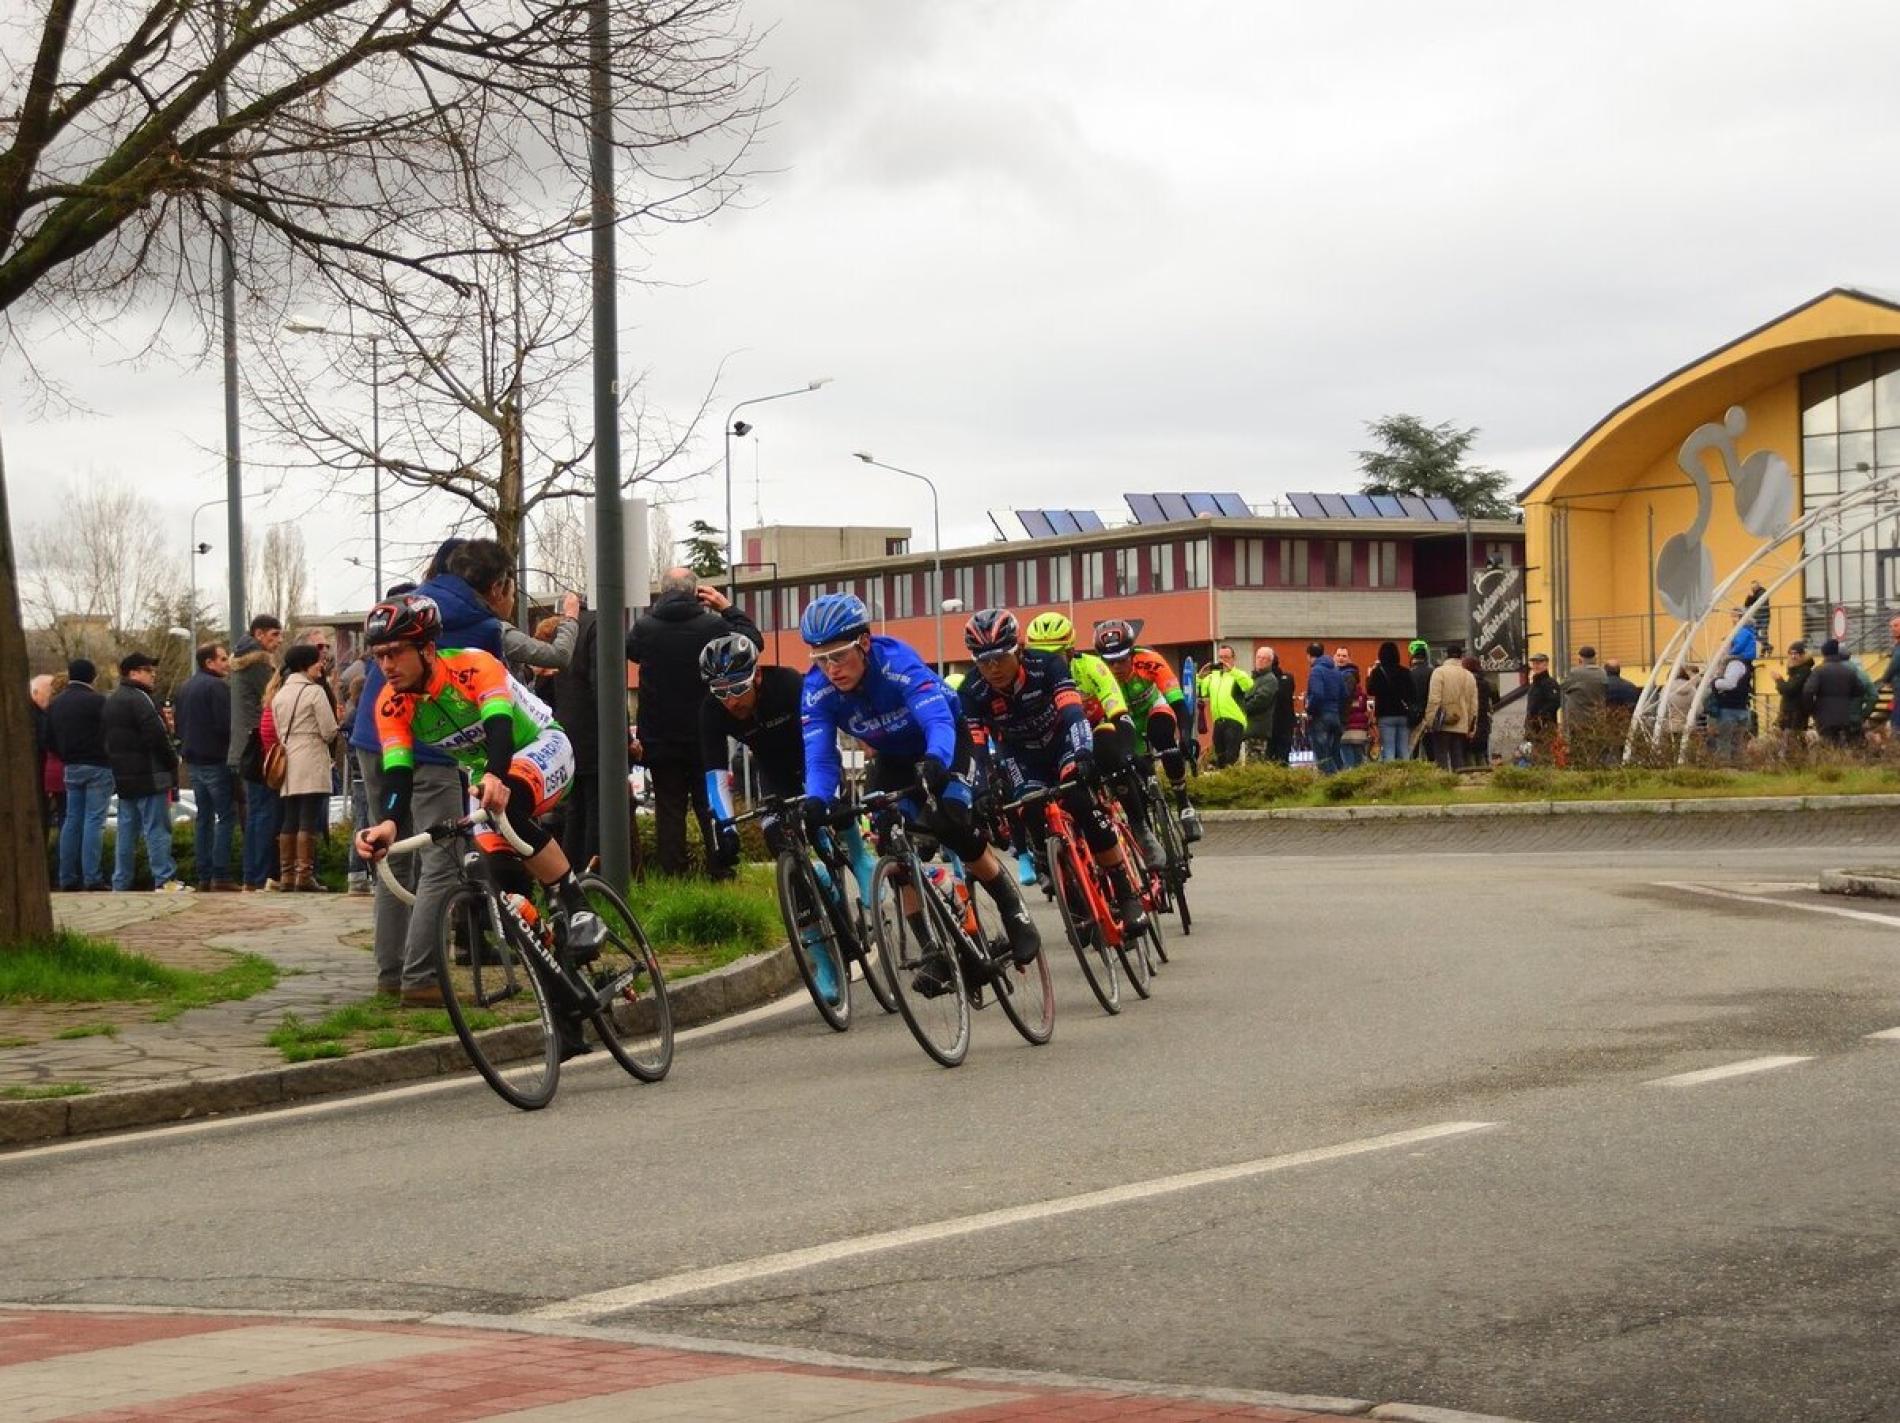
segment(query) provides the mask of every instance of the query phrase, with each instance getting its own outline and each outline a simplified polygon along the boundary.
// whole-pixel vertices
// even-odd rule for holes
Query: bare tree
[[[257,593],[251,604],[259,611],[274,613],[288,627],[294,626],[298,615],[308,610],[308,576],[302,531],[295,523],[282,522],[271,525],[266,531],[262,544],[257,581],[252,585]]]
[[[57,517],[27,529],[23,541],[23,588],[27,614],[50,635],[51,645],[64,657],[104,657],[129,636],[151,630],[150,612],[155,602],[186,601],[177,562],[167,555],[155,506],[125,485],[94,477],[67,497]]]
[[[561,500],[547,503],[538,517],[533,547],[535,563],[555,578],[557,591],[580,590],[588,587],[589,573],[585,542],[585,525],[580,509],[574,501]]]
[[[651,569],[656,578],[676,564],[676,543],[670,512],[665,504],[656,503],[649,506],[649,534]]]

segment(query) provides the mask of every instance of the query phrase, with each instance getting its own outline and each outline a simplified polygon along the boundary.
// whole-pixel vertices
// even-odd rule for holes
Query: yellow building
[[[1764,543],[1744,525],[1740,505],[1768,450],[1781,455],[1794,475],[1794,512],[1900,465],[1900,299],[1837,287],[1735,339],[1657,381],[1606,415],[1523,493],[1530,579],[1530,645],[1564,668],[1584,644],[1629,667],[1646,667],[1679,626],[1657,584],[1658,561],[1679,574],[1694,546],[1669,540],[1689,537],[1701,506],[1707,505],[1702,537],[1717,584]],[[1773,594],[1769,641],[1778,651],[1799,636],[1816,646],[1845,607],[1851,650],[1865,653],[1887,646],[1887,619],[1900,608],[1900,517],[1843,541]],[[1725,443],[1717,430],[1700,459],[1684,459],[1683,442],[1698,428],[1722,423],[1730,407],[1740,407],[1744,431]],[[1757,565],[1764,582],[1801,560],[1797,542],[1790,539]],[[1709,472],[1706,500],[1686,469],[1697,463]]]

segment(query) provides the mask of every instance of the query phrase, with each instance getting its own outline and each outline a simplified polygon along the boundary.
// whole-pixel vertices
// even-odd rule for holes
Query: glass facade
[[[1806,373],[1801,379],[1801,490],[1804,509],[1867,484],[1876,475],[1900,471],[1900,349],[1852,359]],[[1832,607],[1846,605],[1852,622],[1885,620],[1881,610],[1900,605],[1900,506],[1895,518],[1840,542],[1829,529],[1815,529],[1808,536],[1810,552],[1829,549],[1805,574],[1803,628],[1808,638],[1824,637]]]

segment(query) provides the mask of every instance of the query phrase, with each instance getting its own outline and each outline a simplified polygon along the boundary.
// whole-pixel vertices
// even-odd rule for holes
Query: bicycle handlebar
[[[516,835],[505,816],[490,817],[484,809],[478,808],[468,816],[445,821],[392,843],[377,862],[377,872],[385,887],[401,902],[413,907],[417,899],[394,875],[389,862],[394,855],[412,853],[440,840],[485,826],[494,829],[518,856],[524,860],[532,856],[534,850]]]

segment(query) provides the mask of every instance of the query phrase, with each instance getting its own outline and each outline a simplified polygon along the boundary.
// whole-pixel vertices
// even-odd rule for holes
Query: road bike
[[[778,902],[798,971],[824,1022],[838,1032],[848,1029],[852,1010],[850,969],[854,963],[878,1004],[887,1014],[898,1011],[897,1003],[871,959],[871,939],[856,891],[856,877],[840,836],[827,829],[814,844],[801,817],[801,798],[773,797],[719,824],[735,828],[754,819],[773,826],[772,838],[779,845],[775,867]],[[830,967],[830,981],[843,989],[834,999],[819,990],[821,959]]]
[[[1191,875],[1191,851],[1184,840],[1177,812],[1155,774],[1151,759],[1146,765],[1136,765],[1120,772],[1122,786],[1141,799],[1150,826],[1163,852],[1161,864],[1150,866],[1160,880],[1159,910],[1177,915],[1183,936],[1191,934],[1192,917],[1185,886]],[[1157,950],[1162,963],[1169,961],[1165,947],[1157,945]]]
[[[985,896],[970,891],[959,866],[924,862],[936,850],[910,831],[898,804],[914,796],[929,802],[927,791],[876,792],[864,798],[863,806],[873,814],[882,853],[873,876],[870,917],[885,977],[908,1028],[927,1055],[944,1067],[956,1067],[967,1057],[972,1010],[984,1007],[986,987],[1022,1037],[1034,1046],[1048,1043],[1054,1033],[1055,999],[1047,953],[1040,949],[1029,966],[1015,965],[998,914]],[[927,966],[941,986],[934,992],[921,991],[915,982]]]
[[[456,855],[458,874],[435,927],[435,968],[447,1015],[471,1062],[500,1097],[522,1110],[540,1109],[554,1098],[563,1058],[587,1049],[581,1025],[591,1023],[599,1041],[626,1071],[644,1082],[659,1082],[671,1068],[674,1036],[671,1010],[661,966],[635,915],[609,883],[594,872],[581,875],[581,889],[606,930],[599,955],[584,963],[572,962],[547,913],[531,898],[502,887],[495,860],[532,854],[503,818],[479,809],[397,840],[377,866],[385,887],[412,907],[416,898],[391,871],[391,858],[433,846],[448,846]],[[497,833],[508,849],[484,850],[475,838],[483,829]]]

